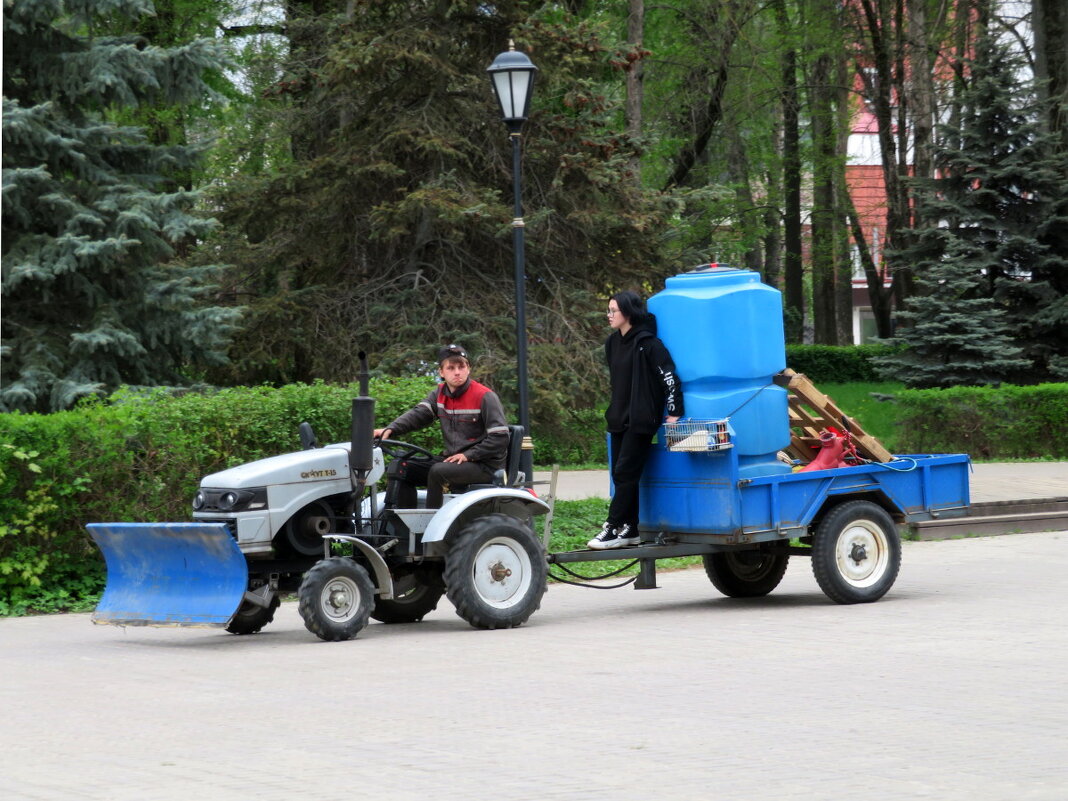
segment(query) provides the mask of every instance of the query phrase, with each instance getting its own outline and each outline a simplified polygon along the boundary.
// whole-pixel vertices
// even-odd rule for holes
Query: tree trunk
[[[852,125],[853,110],[851,102],[850,80],[851,72],[844,46],[836,51],[841,54],[835,57],[836,151],[834,178],[834,190],[836,261],[837,266],[835,300],[838,344],[844,345],[853,343],[853,277],[854,267],[850,245],[847,206],[849,199],[845,178],[845,171],[848,158],[848,146]]]
[[[629,0],[628,25],[628,42],[633,59],[629,63],[626,74],[626,101],[625,112],[627,133],[635,141],[639,141],[642,134],[642,115],[644,92],[644,65],[643,52],[644,30],[644,0]],[[641,183],[641,155],[635,154],[629,161],[631,170],[637,183]]]
[[[792,47],[787,47],[782,55],[781,66],[782,82],[781,99],[783,127],[782,131],[783,173],[783,231],[786,332],[787,342],[800,343],[803,337],[804,298],[802,251],[801,198],[802,172],[800,148],[799,111],[799,94],[797,80],[797,53]],[[784,1],[776,0],[775,9],[780,35],[786,40],[792,32]]]
[[[902,20],[901,5],[905,0],[895,0],[893,9],[890,0],[860,0],[862,19],[860,25],[871,46],[871,57],[874,70],[874,79],[863,73],[866,92],[876,117],[887,208],[887,225],[885,235],[885,251],[887,264],[892,274],[892,290],[901,308],[914,290],[910,266],[900,261],[895,254],[907,245],[910,220],[910,206],[907,186],[904,181],[906,155],[902,153],[895,135],[895,98],[897,102],[897,119],[907,119],[906,98],[903,85],[905,77],[895,66],[900,64],[899,28],[895,31],[895,20]]]
[[[826,53],[816,57],[809,82],[810,111],[814,152],[813,167],[813,205],[811,219],[811,260],[813,307],[812,312],[815,343],[831,345],[837,344],[835,297],[834,164],[835,158],[835,133],[831,78],[831,59]]]
[[[910,86],[911,90],[910,108],[912,117],[913,161],[913,176],[925,178],[933,177],[932,156],[932,136],[936,114],[936,105],[933,76],[935,65],[930,45],[926,4],[927,0],[909,0],[909,60],[912,70]]]
[[[1033,18],[1033,29],[1035,34],[1036,76],[1043,100],[1047,101],[1048,130],[1058,137],[1060,152],[1068,152],[1068,9],[1063,0],[1032,0]]]
[[[764,282],[782,290],[782,214],[780,209],[782,196],[782,176],[778,169],[768,169],[763,177],[767,187],[767,200],[764,213],[764,252],[763,261],[764,265],[763,278]],[[777,149],[781,149],[781,121],[777,121],[772,139]]]

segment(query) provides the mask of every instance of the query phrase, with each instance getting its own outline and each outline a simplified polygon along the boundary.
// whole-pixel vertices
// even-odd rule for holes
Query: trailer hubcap
[[[871,586],[879,581],[888,568],[890,557],[890,549],[885,533],[877,523],[861,518],[851,523],[839,536],[836,549],[836,563],[840,574],[845,581],[858,588]]]

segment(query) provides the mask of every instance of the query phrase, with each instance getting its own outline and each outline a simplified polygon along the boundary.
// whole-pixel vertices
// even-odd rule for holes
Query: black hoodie
[[[605,342],[605,353],[610,373],[611,399],[605,414],[608,432],[633,431],[637,433],[654,433],[659,429],[665,415],[679,416],[684,414],[681,385],[675,373],[675,366],[667,349],[655,335],[656,325],[655,318],[651,313],[643,323],[632,326],[625,336],[618,331],[613,332]]]

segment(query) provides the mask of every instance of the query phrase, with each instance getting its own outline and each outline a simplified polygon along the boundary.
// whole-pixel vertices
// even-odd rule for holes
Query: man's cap
[[[469,361],[468,354],[464,348],[455,344],[450,344],[441,348],[438,353],[438,360],[439,366],[444,363],[447,359],[456,358],[462,358]]]

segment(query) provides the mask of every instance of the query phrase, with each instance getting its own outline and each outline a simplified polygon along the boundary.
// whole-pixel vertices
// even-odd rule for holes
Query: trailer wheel
[[[819,524],[814,535],[812,550],[812,563],[814,575],[820,587],[829,598],[837,603],[846,604],[877,601],[891,588],[899,572],[901,557],[901,544],[894,521],[882,507],[867,501],[849,501],[833,508]]]
[[[275,613],[280,605],[280,599],[276,593],[268,606],[264,607],[244,601],[226,627],[227,632],[237,635],[245,635],[257,633],[264,627],[273,621]]]
[[[300,585],[298,609],[307,629],[320,638],[327,641],[338,641],[353,639],[367,624],[375,592],[374,586],[365,569],[348,557],[338,556],[321,560],[308,571]]]
[[[531,530],[514,518],[503,514],[491,514],[476,519],[460,532],[450,546],[445,567],[446,593],[460,617],[476,628],[489,629],[509,628],[521,625],[536,611],[546,590],[547,562],[543,549]]]
[[[706,554],[703,558],[705,572],[715,588],[728,597],[745,598],[765,596],[779,585],[787,569],[789,554],[757,550],[729,551]]]
[[[376,595],[373,611],[369,614],[373,619],[387,624],[416,622],[435,609],[444,591],[440,572],[432,575],[429,570],[412,570],[394,577],[394,598],[388,600]]]

